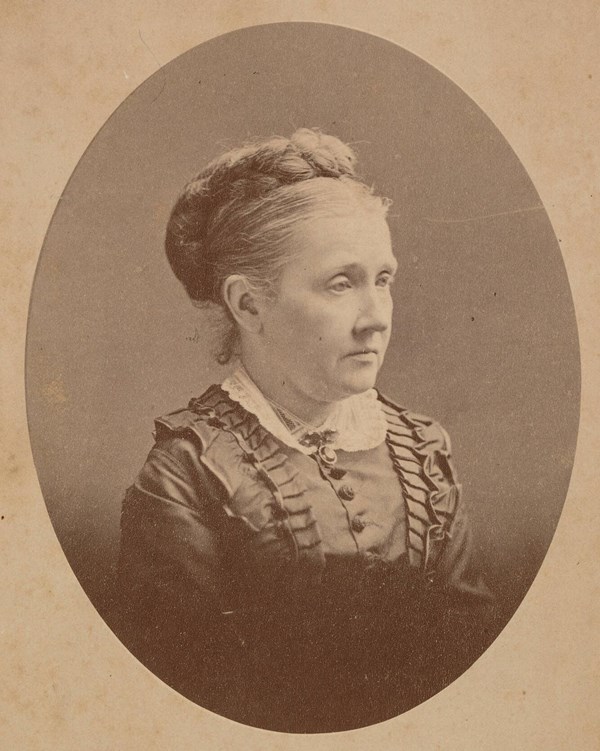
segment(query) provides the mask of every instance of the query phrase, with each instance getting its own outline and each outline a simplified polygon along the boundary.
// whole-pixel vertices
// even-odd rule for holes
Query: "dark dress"
[[[379,396],[388,426],[386,442],[368,451],[334,452],[334,463],[325,451],[308,456],[284,445],[263,428],[259,420],[215,385],[184,409],[156,420],[156,443],[123,504],[118,588],[123,611],[122,638],[130,649],[158,676],[199,705],[240,722],[283,732],[330,732],[360,727],[391,718],[431,696],[460,674],[483,650],[489,594],[473,571],[469,528],[452,465],[447,436],[437,423],[406,410]]]

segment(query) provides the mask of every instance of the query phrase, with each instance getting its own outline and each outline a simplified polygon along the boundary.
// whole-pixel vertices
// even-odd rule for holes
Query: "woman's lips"
[[[378,354],[375,350],[361,350],[355,352],[349,353],[346,357],[358,360],[362,362],[372,362],[377,360]]]

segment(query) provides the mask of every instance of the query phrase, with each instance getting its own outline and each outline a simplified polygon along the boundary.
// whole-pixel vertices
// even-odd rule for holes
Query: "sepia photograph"
[[[95,138],[65,188],[42,250],[32,295],[27,354],[28,411],[34,457],[51,519],[73,570],[102,616],[136,658],[175,690],[209,710],[248,725],[292,734],[353,730],[393,718],[437,693],[467,669],[496,637],[530,586],[550,542],[567,490],[577,435],[579,392],[578,340],[572,301],[557,239],[527,173],[495,126],[460,89],[421,59],[380,38],[337,26],[297,23],[245,28],[199,46],[158,71],[121,105]],[[82,293],[64,295],[66,279]]]
[[[529,153],[464,79],[380,27],[343,18],[282,20],[258,14],[215,26],[166,58],[139,27],[136,41],[153,66],[135,79],[111,105],[94,89],[105,115],[86,125],[87,140],[53,187],[23,309],[23,437],[32,456],[28,483],[37,493],[36,519],[20,548],[25,586],[10,584],[25,609],[43,594],[57,625],[44,634],[42,611],[9,639],[5,709],[27,706],[15,697],[41,692],[55,719],[36,740],[101,750],[126,737],[131,750],[172,746],[192,748],[197,729],[207,733],[199,747],[218,747],[230,736],[250,749],[285,743],[369,740],[386,749],[405,737],[409,749],[427,747],[442,732],[452,748],[503,748],[515,725],[516,748],[563,748],[558,717],[535,687],[550,683],[540,673],[516,680],[510,676],[543,648],[559,662],[566,623],[579,619],[572,591],[555,578],[590,564],[584,546],[572,545],[580,499],[576,455],[589,439],[585,403],[586,316],[582,316],[573,269],[573,243]],[[563,686],[566,697],[593,679],[580,651]],[[21,669],[20,643],[37,652],[39,680],[11,681]],[[85,729],[111,716],[109,705],[133,712],[129,728],[112,718],[105,740]],[[22,449],[13,442],[6,465],[20,479]],[[3,532],[18,529],[11,504],[2,507]],[[152,714],[147,731],[131,731],[143,709]],[[22,733],[18,712],[5,726],[8,739]],[[574,745],[590,749],[591,724]],[[563,194],[576,178],[564,171],[559,181]],[[69,134],[51,131],[64,150]],[[421,31],[430,18],[410,16]],[[529,717],[532,735],[517,729]],[[545,623],[530,614],[543,606]],[[60,48],[70,60],[76,47]]]

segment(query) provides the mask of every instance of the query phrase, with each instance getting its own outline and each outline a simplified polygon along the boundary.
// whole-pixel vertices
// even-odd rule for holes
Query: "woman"
[[[156,420],[155,445],[123,504],[120,585],[125,610],[124,636],[131,648],[154,672],[192,700],[233,719],[265,728],[294,732],[322,732],[363,726],[395,715],[430,696],[461,672],[479,653],[473,643],[483,626],[474,603],[486,601],[488,594],[471,571],[469,531],[454,472],[447,435],[437,423],[398,406],[373,389],[390,339],[392,306],[391,287],[397,267],[386,219],[388,205],[356,177],[354,153],[336,138],[302,128],[289,139],[275,138],[232,151],[217,159],[187,185],[174,208],[167,231],[166,250],[171,267],[195,304],[221,307],[228,325],[220,360],[239,359],[233,374],[182,409]]]

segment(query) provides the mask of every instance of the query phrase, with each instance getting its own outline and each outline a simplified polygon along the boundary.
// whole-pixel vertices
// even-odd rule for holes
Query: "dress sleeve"
[[[453,458],[449,435],[439,424],[433,423],[428,429],[426,436],[431,452],[431,460],[429,464],[429,476],[439,486],[433,506],[435,510],[438,506],[446,519],[450,515],[450,522],[445,524],[440,553],[435,566],[435,581],[454,595],[462,596],[467,599],[487,601],[491,600],[491,593],[483,581],[474,548],[472,530],[468,512],[463,494],[462,486],[459,482]]]
[[[182,579],[195,590],[215,594],[219,591],[220,568],[217,527],[209,512],[214,505],[214,486],[199,461],[194,463],[192,447],[186,439],[175,439],[169,443],[155,444],[134,484],[128,489],[122,506],[119,575],[122,582],[131,588],[130,595],[136,599],[147,586],[155,589]]]
[[[223,565],[220,538],[219,496],[224,491],[199,460],[199,448],[189,439],[177,436],[160,442],[154,446],[134,484],[127,490],[121,513],[121,544],[118,568],[117,589],[120,605],[124,641],[133,653],[157,675],[185,695],[206,706],[219,701],[231,682],[236,646],[235,634],[230,632],[221,615],[223,593],[226,589],[226,572]]]
[[[473,543],[472,531],[465,502],[452,457],[450,440],[446,431],[437,424],[432,424],[439,439],[434,452],[436,468],[431,474],[439,483],[441,504],[445,512],[451,512],[451,520],[445,532],[431,585],[424,592],[422,618],[424,641],[419,655],[420,663],[417,680],[424,697],[428,690],[428,682],[441,675],[445,680],[445,685],[459,675],[477,659],[489,645],[497,632],[498,614],[495,599],[483,579]]]

